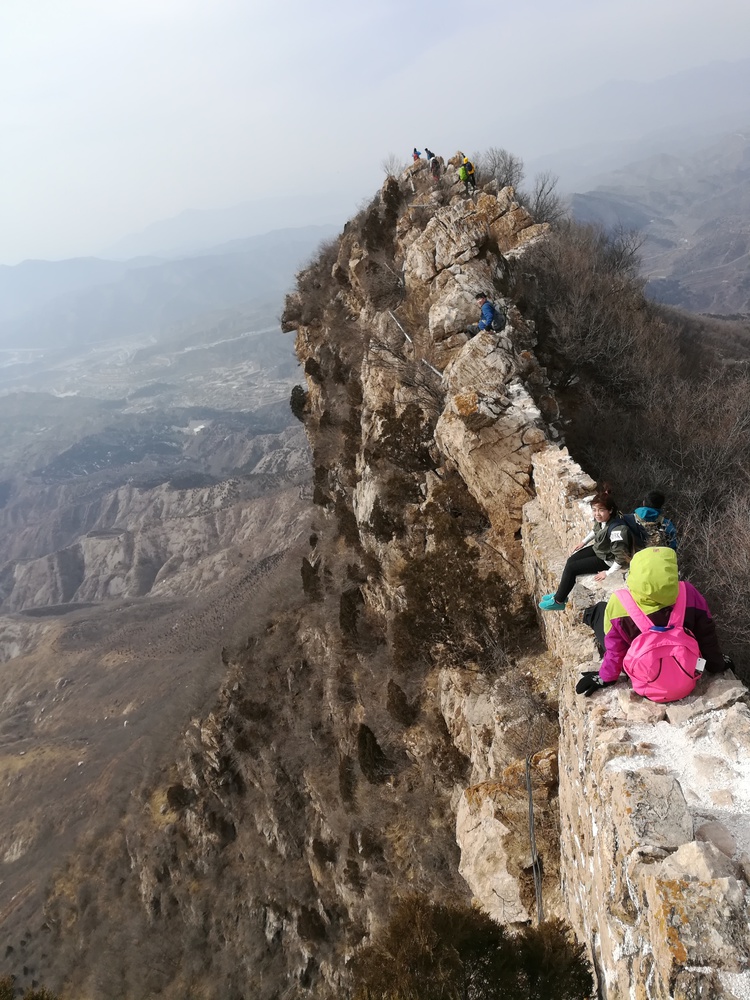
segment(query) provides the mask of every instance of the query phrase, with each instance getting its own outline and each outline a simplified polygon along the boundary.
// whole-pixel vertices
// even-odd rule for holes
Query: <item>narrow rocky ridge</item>
[[[224,650],[225,677],[215,702],[194,722],[169,772],[143,788],[120,833],[91,845],[93,859],[121,882],[113,900],[74,863],[53,888],[44,917],[56,941],[78,941],[56,973],[72,992],[102,997],[101,955],[124,995],[277,996],[280,983],[311,991],[346,982],[346,962],[387,916],[395,894],[419,891],[440,898],[469,897],[511,927],[537,918],[528,824],[527,761],[534,807],[543,915],[567,918],[590,949],[603,997],[734,997],[747,963],[747,888],[740,836],[718,811],[732,781],[722,777],[713,815],[706,815],[714,778],[697,806],[653,746],[648,726],[680,726],[697,741],[731,728],[738,761],[744,761],[746,689],[730,678],[711,682],[685,705],[686,716],[660,719],[618,687],[587,703],[571,696],[573,675],[594,649],[572,612],[542,622],[544,643],[532,610],[584,522],[581,501],[594,485],[560,445],[556,403],[534,354],[535,332],[524,307],[534,283],[524,271],[524,250],[546,234],[504,188],[464,197],[454,159],[437,185],[421,162],[386,183],[371,204],[303,271],[283,313],[307,377],[302,411],[313,456],[314,510],[308,547],[281,566],[269,591],[248,610],[247,640]],[[487,291],[509,316],[504,332],[465,338],[477,291]],[[105,910],[128,915],[115,939],[106,940],[96,916]],[[136,971],[121,954],[136,940],[144,961]],[[727,942],[718,941],[723,918],[733,930]],[[701,920],[711,927],[708,947],[697,929]],[[88,886],[85,902],[70,886]],[[678,805],[659,820],[665,801]]]

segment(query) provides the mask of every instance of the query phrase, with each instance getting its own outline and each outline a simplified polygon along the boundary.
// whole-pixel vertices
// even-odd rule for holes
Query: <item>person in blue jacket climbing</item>
[[[481,317],[478,323],[469,327],[466,332],[469,338],[484,330],[501,331],[505,325],[505,317],[496,308],[489,299],[485,292],[478,292],[475,297],[477,302],[481,309]]]

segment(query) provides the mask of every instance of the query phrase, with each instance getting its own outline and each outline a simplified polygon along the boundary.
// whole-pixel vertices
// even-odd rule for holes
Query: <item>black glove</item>
[[[598,671],[587,671],[583,673],[576,686],[576,693],[589,697],[595,692],[601,688],[612,685],[615,681],[606,682],[601,679]]]
[[[736,668],[734,663],[732,659],[728,655],[724,654],[723,657],[723,669],[730,669],[736,673]]]

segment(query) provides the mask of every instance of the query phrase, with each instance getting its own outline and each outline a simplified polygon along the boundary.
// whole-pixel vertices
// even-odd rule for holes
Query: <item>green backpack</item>
[[[468,178],[467,170],[465,165],[461,165],[458,172],[459,178],[462,182],[466,182]]]

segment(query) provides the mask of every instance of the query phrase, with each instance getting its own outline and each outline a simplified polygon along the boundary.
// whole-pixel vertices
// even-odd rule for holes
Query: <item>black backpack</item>
[[[495,332],[501,332],[504,330],[507,320],[506,314],[503,309],[496,307],[493,302],[494,316],[489,328]]]

